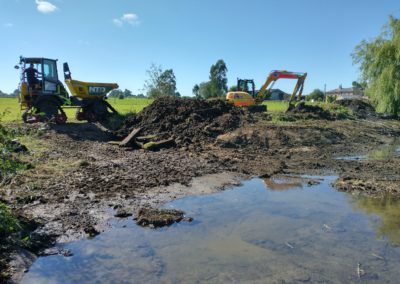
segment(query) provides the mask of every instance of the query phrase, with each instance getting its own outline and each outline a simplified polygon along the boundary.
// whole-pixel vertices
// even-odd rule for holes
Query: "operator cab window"
[[[43,72],[44,88],[44,92],[47,93],[51,93],[55,92],[57,88],[58,78],[57,70],[56,61],[43,59]]]
[[[56,66],[56,62],[54,61],[48,60],[44,60],[43,63],[43,77],[46,79],[53,81],[57,81],[58,79],[57,71]]]

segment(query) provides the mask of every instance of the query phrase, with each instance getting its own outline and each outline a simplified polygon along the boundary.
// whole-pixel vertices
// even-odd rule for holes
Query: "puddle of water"
[[[191,197],[169,203],[164,207],[181,209],[196,220],[191,223],[182,223],[158,230],[139,228],[131,219],[113,221],[111,230],[102,234],[91,240],[84,240],[67,244],[64,248],[69,249],[75,254],[71,257],[53,256],[38,258],[21,283],[205,283],[227,282],[231,283],[322,282],[337,283],[362,281],[397,283],[400,253],[400,201],[391,198],[377,199],[350,195],[333,190],[330,186],[335,177],[324,177],[319,185],[299,186],[291,179],[284,191],[282,180],[265,181],[258,179],[247,181],[235,189],[207,196]]]
[[[343,156],[335,158],[336,160],[353,161],[362,161],[367,159],[367,155],[356,155],[352,156]]]
[[[346,156],[338,157],[335,159],[339,160],[352,161],[375,160],[387,160],[393,157],[399,157],[400,155],[400,139],[396,139],[393,141],[388,145],[383,146],[378,149],[371,151],[366,155],[362,155]]]

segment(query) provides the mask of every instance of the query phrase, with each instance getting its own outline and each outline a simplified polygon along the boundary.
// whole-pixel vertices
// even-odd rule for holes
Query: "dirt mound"
[[[351,100],[342,100],[336,101],[336,104],[350,108],[353,112],[353,114],[359,118],[363,118],[372,117],[376,116],[375,108],[373,107],[369,101],[360,99],[353,99]]]
[[[235,129],[239,127],[243,118],[243,111],[226,102],[221,100],[205,101],[205,100],[165,97],[156,100],[137,115],[127,119],[118,134],[125,137],[132,130],[139,127],[142,129],[140,135],[143,136],[155,135],[157,140],[173,138],[175,142],[178,146],[186,146],[192,143],[202,143],[213,140],[219,135]]]
[[[331,120],[332,118],[331,114],[330,112],[325,110],[318,106],[310,105],[305,104],[304,102],[300,102],[292,109],[287,112],[288,115],[292,116],[297,119],[324,119]]]

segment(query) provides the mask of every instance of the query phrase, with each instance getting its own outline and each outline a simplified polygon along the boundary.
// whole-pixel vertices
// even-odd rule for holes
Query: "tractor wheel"
[[[65,124],[67,120],[67,116],[63,109],[60,106],[59,108],[59,112],[61,113],[57,114],[56,119],[56,123],[59,124]]]
[[[28,123],[28,118],[30,115],[30,108],[28,108],[23,112],[22,117],[22,119],[24,123]]]
[[[59,107],[60,105],[56,100],[51,97],[44,97],[44,96],[39,98],[35,105],[37,114],[38,114],[44,119],[42,120],[48,121],[54,119],[58,114]]]
[[[104,100],[105,101],[103,101],[106,105],[112,112],[112,114],[118,114],[118,113],[111,105],[111,104]]]
[[[103,100],[94,100],[90,101],[87,101],[83,104],[82,109],[82,113],[81,115],[89,122],[99,122],[108,120],[111,114],[108,110],[109,106],[109,104]],[[115,111],[111,106],[111,110],[114,112]]]

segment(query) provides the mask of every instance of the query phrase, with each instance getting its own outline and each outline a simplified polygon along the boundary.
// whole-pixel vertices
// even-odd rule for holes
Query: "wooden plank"
[[[143,144],[143,149],[148,150],[157,150],[161,148],[166,147],[172,146],[175,142],[174,139],[170,138],[171,139],[168,139],[156,142],[150,142]]]
[[[124,140],[120,142],[119,146],[121,147],[125,147],[132,142],[135,138],[140,132],[143,129],[141,128],[136,128],[131,131],[131,132]]]

